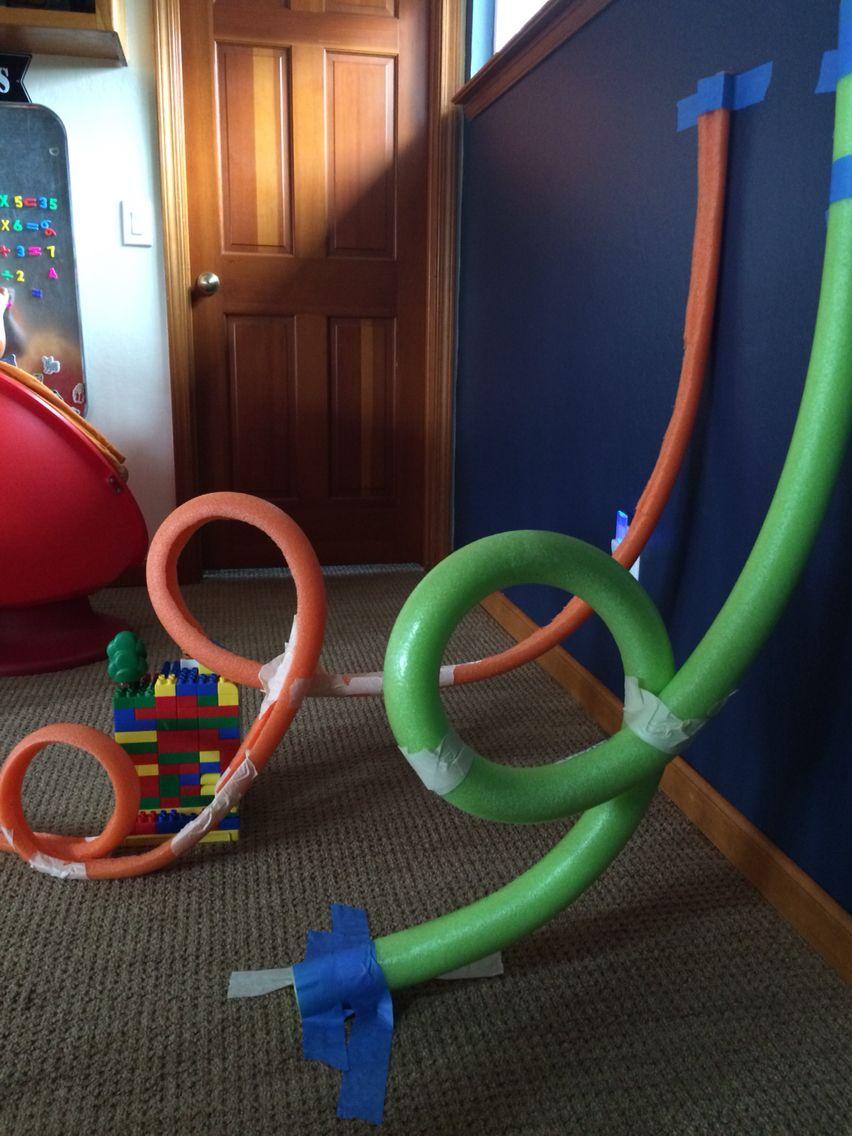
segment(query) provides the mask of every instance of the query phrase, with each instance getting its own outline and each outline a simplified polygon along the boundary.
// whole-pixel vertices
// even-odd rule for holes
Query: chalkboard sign
[[[67,142],[63,122],[50,110],[41,106],[0,103],[0,278],[2,322],[0,357],[37,376],[80,413],[85,414],[86,399],[69,189]]]

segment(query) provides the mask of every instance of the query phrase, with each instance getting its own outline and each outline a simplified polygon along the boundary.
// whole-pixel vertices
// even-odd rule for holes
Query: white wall
[[[151,0],[134,0],[127,4],[128,67],[121,68],[91,60],[35,55],[25,81],[31,100],[49,107],[63,119],[68,135],[72,204],[89,406],[87,418],[126,454],[131,486],[152,532],[174,505],[173,448],[163,270]],[[147,197],[154,205],[154,242],[152,247],[124,247],[121,242],[120,201]]]

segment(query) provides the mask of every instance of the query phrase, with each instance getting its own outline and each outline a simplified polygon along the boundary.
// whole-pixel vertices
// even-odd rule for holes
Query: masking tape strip
[[[259,713],[261,717],[278,699],[289,671],[297,640],[297,616],[294,616],[289,637],[286,643],[284,652],[261,667],[258,676],[265,694]]]
[[[294,985],[293,967],[287,967],[248,971],[235,971],[230,974],[227,996],[228,999],[237,999],[260,996],[280,990]]]
[[[393,1028],[393,1008],[390,992],[375,953],[375,946],[370,937],[366,914],[363,909],[331,904],[332,931],[308,931],[306,959],[293,967],[296,994],[303,1025],[303,1052],[306,1059],[318,1060],[343,1071],[337,1110],[338,1117],[344,1119],[363,1119],[379,1125],[382,1119]],[[354,1016],[347,1038],[345,1021]]]
[[[261,996],[294,986],[293,966],[247,971],[235,971],[230,974],[227,994],[227,999],[240,999]],[[475,962],[438,976],[442,980],[469,980],[502,976],[504,972],[502,953],[498,951]]]
[[[60,879],[87,879],[86,867],[82,862],[66,861],[44,854],[36,852],[29,862],[29,866],[39,872]]]
[[[681,752],[705,723],[706,719],[680,719],[654,694],[640,687],[638,677],[626,675],[623,723],[640,738],[659,751],[673,756]]]
[[[205,808],[176,834],[170,842],[171,849],[177,857],[192,847],[218,823],[243,797],[257,776],[257,770],[246,750],[245,757],[234,773],[221,789],[217,788],[212,800]]]
[[[773,64],[769,62],[745,72],[734,74],[722,71],[698,81],[696,93],[679,101],[677,105],[677,132],[696,126],[699,116],[717,109],[741,110],[761,102],[765,97],[771,80]]]
[[[852,198],[852,155],[845,155],[834,161],[832,167],[829,201],[833,204],[839,201]]]
[[[467,776],[476,754],[454,730],[450,729],[435,750],[426,749],[411,753],[400,747],[403,755],[427,788],[443,796],[454,790]]]
[[[840,8],[838,48],[824,53],[815,93],[827,93],[835,91],[839,81],[852,72],[852,0],[842,0]]]

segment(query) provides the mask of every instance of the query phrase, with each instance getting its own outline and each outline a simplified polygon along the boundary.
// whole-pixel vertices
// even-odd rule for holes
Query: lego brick
[[[202,772],[200,779],[200,783],[203,785],[215,785],[218,781],[220,777],[219,772]]]
[[[195,794],[190,794],[180,796],[180,804],[183,806],[190,806],[199,808],[210,804],[210,796],[203,796],[197,793]]]
[[[203,751],[208,752],[220,749],[219,740],[219,736],[216,729],[209,729],[205,730],[199,729],[197,732],[197,748],[199,752]]]
[[[240,724],[240,720],[239,716],[228,715],[228,716],[209,717],[201,711],[197,720],[198,729],[219,731],[223,728],[231,728],[235,729],[239,732]],[[228,707],[217,707],[217,709],[224,710],[229,710],[234,708]]]
[[[193,786],[198,787],[200,784],[200,775],[197,767],[195,770],[189,773],[178,773],[179,785],[184,786]]]
[[[217,781],[222,771],[222,769],[219,761],[214,762],[204,762],[200,763],[200,771],[202,776],[209,774],[215,774]]]
[[[155,729],[154,719],[138,716],[150,714],[150,709],[139,709],[129,708],[113,708],[113,726],[115,730],[129,731],[138,730],[148,730]]]
[[[141,835],[134,834],[125,838],[124,845],[137,847],[154,846],[164,843],[171,839],[171,834],[160,834],[153,833]],[[206,834],[199,843],[225,843],[238,841],[239,837],[238,831],[222,831],[217,829]]]
[[[141,778],[157,776],[159,772],[159,765],[156,763],[148,763],[140,764],[134,763],[134,765],[137,775]],[[146,755],[138,755],[142,756]]]
[[[211,695],[199,695],[197,699],[198,706],[207,709],[218,709],[218,695],[213,694]],[[230,707],[223,707],[225,710],[230,712]]]
[[[239,706],[239,694],[237,686],[225,679],[220,678],[217,685],[218,703],[221,706]]]
[[[219,706],[213,695],[214,701],[203,700],[200,695],[198,701],[199,708],[203,708],[203,713],[206,718],[236,718],[239,722],[239,708],[232,705],[227,705]]]
[[[174,796],[178,794],[179,788],[179,774],[165,774],[161,773],[159,776],[159,785],[161,793],[165,796]]]
[[[218,827],[222,830],[226,830],[239,828],[239,816],[235,816],[229,814],[222,819]]]
[[[234,726],[220,726],[218,730],[218,735],[220,740],[236,739],[239,740],[240,736],[239,724]]]
[[[155,679],[154,690],[155,698],[160,698],[173,699],[176,695],[176,681],[175,677],[171,675],[162,674]]]
[[[140,800],[140,809],[146,810],[147,809],[156,809],[161,805],[159,793],[155,796],[147,796],[149,797],[142,796]]]
[[[121,747],[130,755],[138,754],[153,755],[157,755],[157,742],[121,742]]]
[[[185,720],[175,717],[158,717],[155,719],[157,731],[171,731],[183,729],[185,725]]]
[[[157,718],[164,717],[176,717],[176,701],[174,697],[157,697],[155,707],[155,715]]]
[[[169,797],[163,796],[160,798],[158,803],[161,808],[168,808],[175,807],[181,804],[181,801],[179,795],[177,796]]]
[[[121,731],[115,732],[115,739],[119,744],[130,743],[157,742],[157,732],[155,728],[151,730],[141,730]]]
[[[157,731],[158,748],[161,753],[198,752],[199,748],[196,730],[188,729]]]
[[[176,682],[176,694],[180,696],[197,694],[198,673],[197,668],[186,668],[181,670]]]
[[[159,793],[160,789],[159,780],[159,775],[153,775],[151,776],[140,777],[140,785],[141,797],[148,798]]]
[[[197,763],[198,758],[197,751],[184,751],[186,752],[166,753],[158,753],[159,765],[177,766],[182,764]],[[169,770],[175,773],[176,770]]]
[[[176,772],[180,775],[191,774],[198,780],[200,776],[200,763],[196,760],[182,763],[175,766],[169,766],[168,772],[172,773]]]
[[[211,750],[199,750],[199,760],[202,762],[212,762],[216,761],[218,762],[220,755],[218,747]]]

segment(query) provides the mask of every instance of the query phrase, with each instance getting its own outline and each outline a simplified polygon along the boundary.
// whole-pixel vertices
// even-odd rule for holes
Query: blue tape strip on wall
[[[737,74],[721,72],[698,81],[696,93],[679,101],[677,105],[677,132],[694,126],[701,115],[719,109],[739,110],[757,104],[765,98],[771,80],[773,64],[768,62],[748,71]]]
[[[337,1114],[341,1119],[362,1119],[377,1124],[382,1120],[393,1028],[392,1000],[369,933],[366,913],[363,909],[331,904],[332,931],[308,931],[305,960],[293,966],[294,984],[303,1026],[303,1054],[306,1059],[318,1060],[343,1072]],[[345,1022],[353,1017],[347,1042]]]
[[[839,201],[852,198],[852,155],[847,155],[833,161],[829,200],[832,205]]]
[[[826,52],[823,56],[816,93],[825,93],[834,91],[839,80],[852,72],[852,0],[841,0],[839,22],[838,48]]]

